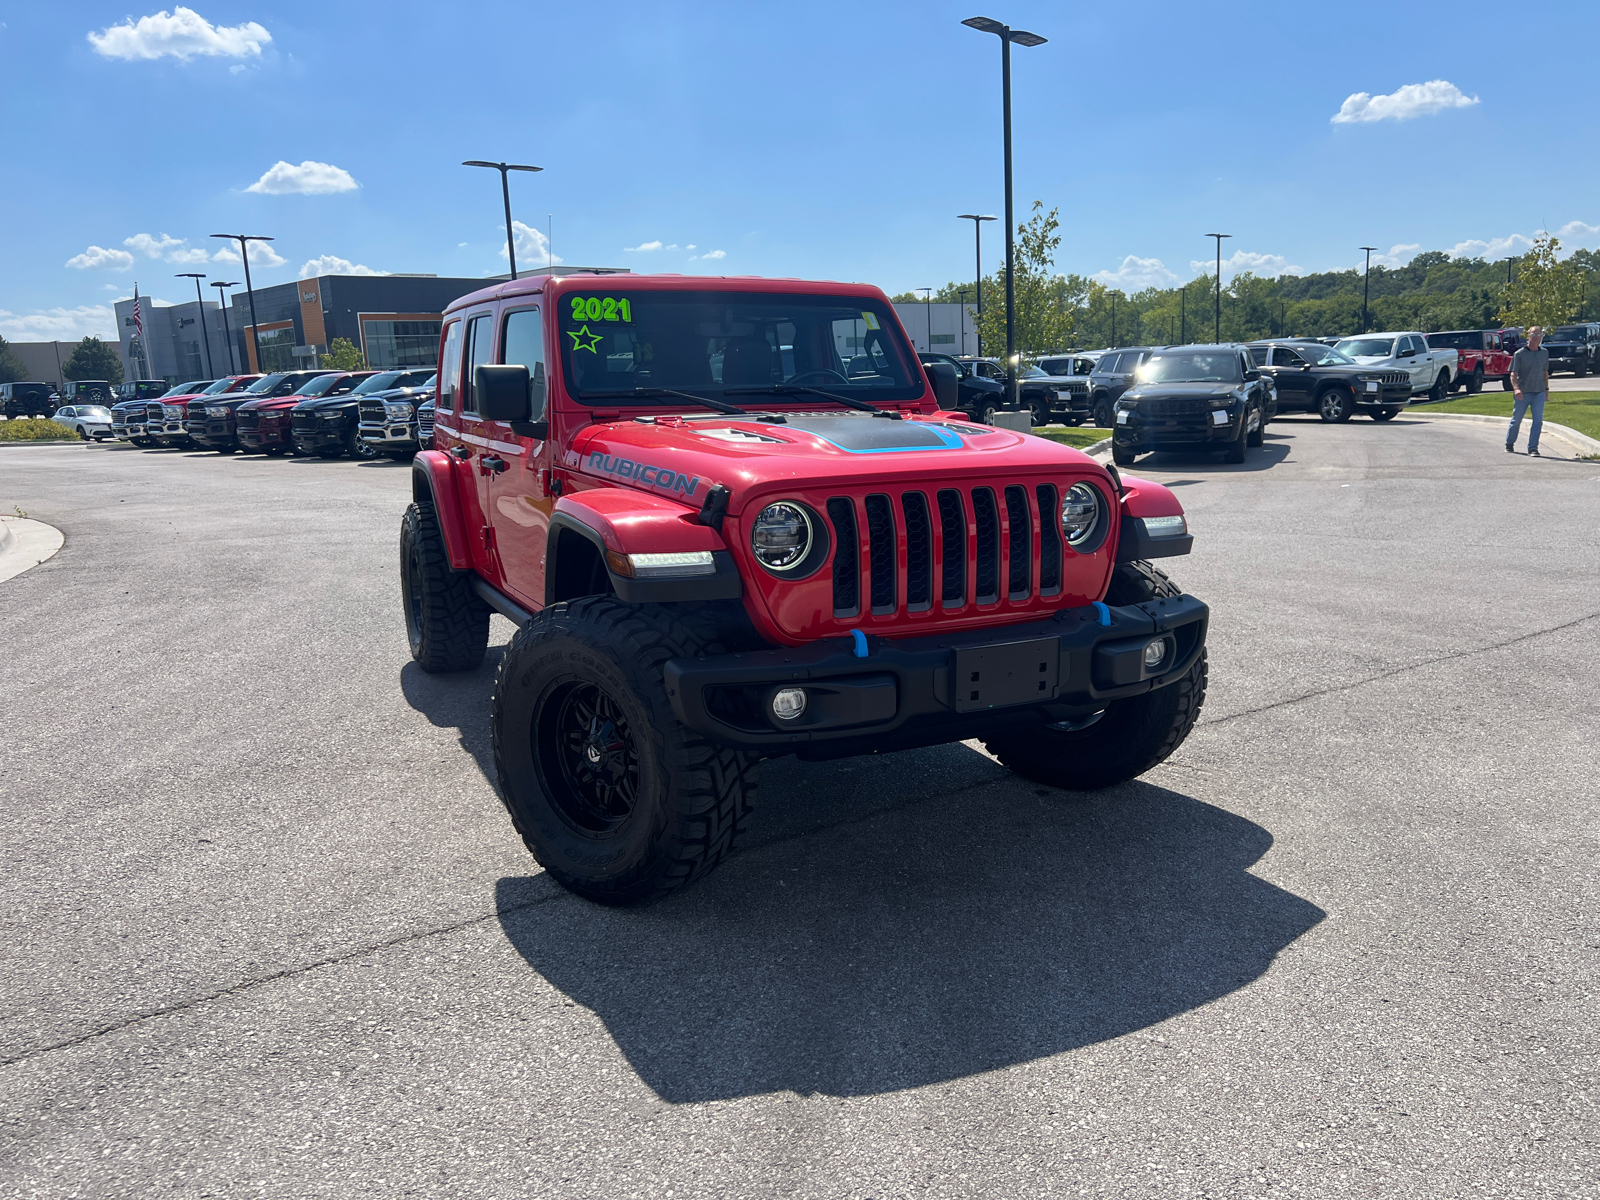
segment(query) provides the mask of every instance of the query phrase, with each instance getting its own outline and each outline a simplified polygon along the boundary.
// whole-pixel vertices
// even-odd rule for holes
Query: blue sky
[[[1322,16],[1289,4],[1126,3],[1099,7],[1015,0],[826,3],[402,4],[196,0],[192,9],[131,8],[121,2],[0,7],[0,83],[10,169],[0,196],[0,334],[17,341],[113,332],[109,303],[133,289],[173,302],[193,295],[182,269],[239,279],[210,232],[273,233],[275,266],[251,259],[257,283],[288,282],[305,269],[487,275],[505,269],[497,177],[457,165],[464,158],[516,159],[546,168],[512,180],[520,265],[543,261],[546,215],[554,216],[554,254],[571,265],[864,280],[894,291],[971,276],[972,227],[954,214],[1002,211],[998,42],[958,23],[986,14],[1049,37],[1047,46],[1013,52],[1017,217],[1037,198],[1061,210],[1060,268],[1128,288],[1192,278],[1211,257],[1207,230],[1230,232],[1234,267],[1270,273],[1352,267],[1368,243],[1403,261],[1422,248],[1503,256],[1543,227],[1565,232],[1565,247],[1600,246],[1597,164],[1574,121],[1569,153],[1557,149],[1566,116],[1588,113],[1590,71],[1577,47],[1595,44],[1600,8],[1572,4],[1521,29],[1504,4],[1344,4]],[[987,225],[986,266],[999,259],[998,225]]]

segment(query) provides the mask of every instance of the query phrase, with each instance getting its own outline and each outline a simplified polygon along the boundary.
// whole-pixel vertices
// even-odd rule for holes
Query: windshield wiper
[[[637,387],[630,389],[618,389],[582,391],[578,394],[580,399],[630,398],[661,401],[671,398],[687,400],[717,411],[737,415],[752,416],[747,410],[719,400],[670,389],[655,387]]]
[[[869,413],[878,418],[901,420],[903,415],[897,411],[885,411],[865,402],[803,385],[774,384],[757,387],[745,387],[724,389],[727,395],[754,395],[758,394],[785,395],[809,394],[823,397],[855,410]]]

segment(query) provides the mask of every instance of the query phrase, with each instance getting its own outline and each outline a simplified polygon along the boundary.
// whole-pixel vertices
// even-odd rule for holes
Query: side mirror
[[[946,363],[927,364],[924,368],[938,404],[941,409],[953,411],[959,408],[959,377],[957,369]]]
[[[544,419],[544,377],[542,363],[536,367],[539,386],[536,399],[534,383],[526,365],[480,365],[475,368],[473,380],[477,411],[483,419],[508,422],[519,435],[542,439],[548,434],[548,423]]]
[[[1252,369],[1245,372],[1244,377],[1246,381],[1252,381],[1261,379],[1261,372],[1257,369]]]

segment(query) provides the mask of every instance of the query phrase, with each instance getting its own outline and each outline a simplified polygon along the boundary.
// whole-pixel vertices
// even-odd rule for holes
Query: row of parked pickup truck
[[[371,458],[383,454],[402,460],[431,442],[431,409],[436,372],[432,367],[384,371],[341,371],[311,370],[234,376],[181,383],[154,400],[126,400],[111,407],[102,431],[73,418],[67,422],[84,438],[125,440],[137,446],[201,448],[223,453],[308,454],[323,457]]]

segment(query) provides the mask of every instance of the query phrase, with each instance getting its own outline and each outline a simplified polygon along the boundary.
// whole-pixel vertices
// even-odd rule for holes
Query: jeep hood
[[[1123,394],[1123,399],[1130,401],[1160,397],[1205,398],[1233,398],[1237,390],[1242,387],[1243,383],[1185,382],[1157,383],[1138,384]]]
[[[902,480],[924,481],[931,486],[946,480],[970,480],[1055,470],[1078,477],[1103,470],[1078,450],[1038,437],[966,422],[925,419],[890,420],[863,415],[793,413],[781,424],[725,415],[645,417],[593,425],[580,434],[566,452],[563,465],[606,484],[624,484],[669,494],[698,507],[706,491],[718,484],[730,489],[730,508],[737,511],[744,497],[833,482],[855,485]]]

